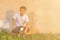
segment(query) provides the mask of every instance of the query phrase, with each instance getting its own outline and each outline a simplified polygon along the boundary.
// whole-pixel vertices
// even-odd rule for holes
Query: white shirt
[[[24,26],[25,27],[27,22],[29,22],[28,16],[26,14],[23,16],[20,15],[20,12],[16,14],[12,17],[16,20],[16,26],[20,27],[18,26]]]

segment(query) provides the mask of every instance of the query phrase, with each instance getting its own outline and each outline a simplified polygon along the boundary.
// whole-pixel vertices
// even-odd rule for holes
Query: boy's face
[[[23,15],[25,14],[26,10],[22,8],[20,10],[20,14]]]

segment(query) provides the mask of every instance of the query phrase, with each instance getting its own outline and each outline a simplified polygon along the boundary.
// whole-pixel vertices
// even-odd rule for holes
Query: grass
[[[52,33],[48,34],[42,34],[44,33],[38,34],[34,34],[26,35],[25,37],[21,36],[20,37],[16,36],[13,37],[12,35],[7,33],[8,32],[3,31],[1,32],[0,33],[0,40],[60,40],[60,34],[50,34]]]

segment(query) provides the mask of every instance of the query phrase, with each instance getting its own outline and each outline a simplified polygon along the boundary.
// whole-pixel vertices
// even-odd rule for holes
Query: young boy
[[[26,33],[28,28],[29,20],[28,16],[26,15],[26,7],[25,6],[22,6],[20,7],[20,12],[16,13],[16,15],[13,16],[13,30],[12,31],[17,34],[21,31],[24,30],[24,33]],[[22,29],[21,28],[22,28]],[[21,29],[21,30],[20,29]]]

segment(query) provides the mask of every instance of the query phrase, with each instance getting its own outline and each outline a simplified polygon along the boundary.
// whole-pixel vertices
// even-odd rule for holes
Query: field
[[[12,36],[12,35],[8,33],[3,31],[4,32],[0,32],[0,40],[60,40],[60,34],[50,34],[52,33],[46,34],[43,33],[39,34],[35,34],[25,35],[24,37],[22,36]]]

